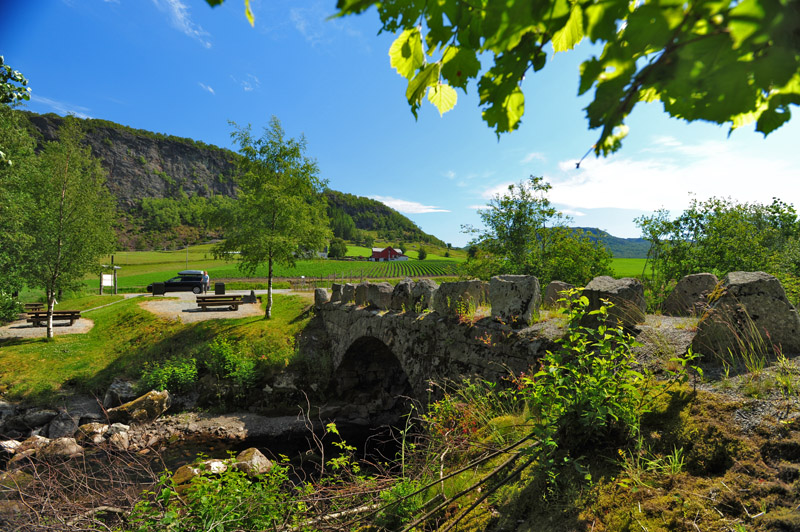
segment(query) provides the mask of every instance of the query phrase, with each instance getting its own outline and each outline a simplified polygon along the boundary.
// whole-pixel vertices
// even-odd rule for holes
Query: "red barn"
[[[371,261],[376,261],[380,262],[385,261],[408,260],[408,257],[403,254],[400,249],[389,247],[384,248],[372,248],[372,254],[370,258]]]

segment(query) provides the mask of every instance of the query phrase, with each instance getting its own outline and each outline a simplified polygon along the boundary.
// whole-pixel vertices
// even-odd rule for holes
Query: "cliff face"
[[[136,130],[101,120],[85,120],[86,141],[91,146],[93,155],[101,159],[104,167],[109,170],[108,181],[109,190],[117,197],[120,209],[129,210],[134,206],[136,200],[146,197],[179,197],[181,190],[189,196],[234,195],[235,160],[239,156],[233,152],[187,139],[157,134],[141,130]],[[56,115],[39,115],[26,113],[31,124],[41,135],[43,141],[55,140],[63,118]]]

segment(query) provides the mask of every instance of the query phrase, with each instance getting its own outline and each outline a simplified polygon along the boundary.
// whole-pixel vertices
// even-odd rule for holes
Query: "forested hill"
[[[222,198],[234,196],[237,153],[195,140],[137,129],[101,119],[81,120],[87,143],[108,171],[108,187],[117,199],[121,217],[117,230],[121,247],[128,249],[144,249],[182,246],[218,236],[209,227],[208,209]],[[441,240],[425,233],[410,220],[381,202],[332,190],[327,190],[332,228],[337,236],[354,241],[369,242],[372,232],[380,239],[395,242],[424,242],[444,246]],[[43,115],[22,111],[28,121],[32,134],[42,141],[54,141],[64,117],[51,113]]]
[[[585,227],[578,227],[577,229],[583,230],[592,240],[599,240],[603,242],[615,258],[646,258],[651,245],[647,240],[640,238],[624,238],[616,237],[604,231],[597,228]]]
[[[388,241],[424,242],[444,247],[446,244],[435,236],[425,233],[409,219],[381,202],[368,198],[328,189],[326,193],[328,201],[328,212],[335,236],[348,240],[357,241],[363,240],[358,231],[376,231],[378,238]]]

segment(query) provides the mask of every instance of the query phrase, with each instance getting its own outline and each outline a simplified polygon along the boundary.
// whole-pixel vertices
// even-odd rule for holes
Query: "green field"
[[[612,260],[611,267],[615,278],[629,277],[641,277],[646,263],[646,259],[638,258],[616,258]]]
[[[247,276],[240,271],[235,260],[222,260],[213,258],[213,244],[192,246],[187,250],[161,251],[118,252],[114,254],[114,265],[121,267],[118,271],[118,288],[123,291],[140,291],[150,283],[167,280],[181,270],[188,269],[208,270],[212,282],[219,279],[266,278],[267,274],[266,266],[261,267],[251,276]],[[455,276],[458,264],[464,261],[462,257],[445,258],[431,252],[425,261],[413,260],[401,262],[379,262],[344,260],[300,260],[293,269],[277,264],[274,269],[274,276],[286,278],[313,278],[344,279],[421,277],[426,276]],[[349,246],[347,252],[353,256],[369,254],[369,248]],[[86,280],[90,290],[98,290],[99,279],[92,277]],[[417,251],[409,249],[408,255],[416,257]],[[109,265],[112,257],[105,257],[103,264]]]

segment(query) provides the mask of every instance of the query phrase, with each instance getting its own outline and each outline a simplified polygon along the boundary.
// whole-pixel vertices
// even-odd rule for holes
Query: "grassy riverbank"
[[[0,339],[0,390],[7,399],[45,403],[61,394],[74,392],[101,394],[115,376],[138,378],[145,366],[178,356],[202,356],[209,342],[218,337],[258,341],[265,352],[252,356],[262,356],[265,364],[285,365],[294,354],[293,349],[286,349],[290,340],[303,329],[308,320],[308,299],[277,294],[271,321],[259,317],[213,320],[187,324],[161,318],[139,307],[137,297],[120,302],[121,296],[96,296],[61,301],[59,307],[86,311],[82,315],[94,322],[94,327],[85,334],[60,334],[57,327],[55,339]],[[268,355],[280,352],[280,359],[272,360]],[[84,310],[113,303],[94,310]]]

